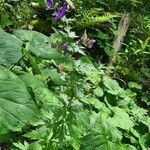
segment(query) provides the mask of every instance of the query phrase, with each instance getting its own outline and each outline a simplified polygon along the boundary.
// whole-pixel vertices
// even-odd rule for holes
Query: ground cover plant
[[[148,150],[150,147],[150,85],[149,51],[150,45],[150,27],[149,8],[148,1],[129,0],[126,2],[120,0],[118,1],[96,0],[94,3],[90,0],[86,1],[70,0],[63,1],[45,0],[28,1],[10,0],[1,0],[0,3],[0,102],[0,149],[5,150]],[[115,48],[115,39],[119,37],[120,21],[126,13],[129,14],[129,25],[117,52]]]

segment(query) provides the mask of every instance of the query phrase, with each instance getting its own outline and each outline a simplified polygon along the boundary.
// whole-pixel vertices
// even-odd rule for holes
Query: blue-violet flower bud
[[[47,10],[50,10],[54,5],[55,4],[55,0],[47,0]]]
[[[82,45],[81,44],[86,42],[87,40],[87,34],[85,29],[84,33],[80,38],[78,42],[78,45]]]
[[[95,39],[92,39],[88,41],[87,46],[89,49],[93,47],[93,46],[96,41]]]
[[[64,53],[67,53],[68,49],[68,47],[66,43],[62,43],[61,46],[62,50],[63,48]]]
[[[60,20],[65,14],[65,13],[67,10],[67,2],[64,2],[62,6],[57,10],[59,11],[57,11],[53,14],[54,16],[55,21],[56,20]]]

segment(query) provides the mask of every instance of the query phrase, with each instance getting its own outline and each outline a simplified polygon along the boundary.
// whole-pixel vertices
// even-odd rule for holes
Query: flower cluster
[[[88,37],[85,29],[84,33],[77,42],[78,46],[81,46],[83,43],[87,48],[91,49],[92,48],[96,41],[95,39],[88,39]],[[52,42],[51,44],[51,48],[56,48],[60,50],[65,54],[68,52],[68,43],[67,43],[63,41],[59,42]]]
[[[68,5],[66,1],[64,1],[61,7],[55,12],[54,13],[53,15],[55,20],[60,20],[65,14],[67,10],[67,5]],[[55,0],[47,0],[47,10],[51,10],[49,9],[53,8],[54,4],[55,4]]]

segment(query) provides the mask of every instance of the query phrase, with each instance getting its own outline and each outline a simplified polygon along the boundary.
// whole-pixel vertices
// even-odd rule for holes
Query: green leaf
[[[17,76],[13,73],[9,71],[2,67],[0,67],[0,134],[1,136],[6,134],[11,131],[19,131],[28,124],[30,124],[38,120],[38,115],[39,113],[37,105],[35,103],[31,97],[29,92],[28,92],[27,88],[22,80]]]
[[[118,143],[114,143],[109,141],[102,144],[102,145],[96,148],[96,150],[106,150],[115,149],[122,150],[126,150],[124,146],[124,145]]]
[[[65,82],[66,81],[61,78],[61,74],[58,73],[56,69],[51,69],[53,70],[49,70],[49,74],[50,78],[54,83],[54,84],[59,85],[63,85]]]
[[[78,59],[83,63],[92,64],[92,62],[89,56],[82,56]]]
[[[49,42],[51,42],[49,38],[43,34],[35,31],[25,30],[14,30],[13,34],[27,44],[27,48],[31,51],[37,56],[48,59],[54,59],[60,57],[61,57],[61,53],[57,52],[54,48],[51,48],[51,43]]]
[[[3,65],[12,64],[18,62],[21,57],[22,57],[22,44],[21,40],[18,39],[14,36],[10,34],[3,32],[5,31],[0,30],[0,40],[1,38],[0,43],[0,64],[5,64]]]
[[[127,130],[131,129],[134,125],[133,121],[132,121],[127,113],[122,109],[118,107],[113,107],[111,108],[114,114],[114,116],[112,117],[107,118],[107,122],[117,127]]]
[[[125,144],[126,150],[137,150],[137,148],[131,145],[127,144]]]
[[[61,107],[61,104],[59,100],[46,86],[38,77],[28,74],[26,74],[21,77],[21,78],[24,82],[32,94],[34,98],[37,102],[39,105],[42,101],[43,105],[43,107],[48,110],[53,110],[53,108],[55,109],[57,107]]]
[[[112,57],[113,56],[115,52],[114,49],[108,46],[107,45],[104,49],[106,53],[109,57]]]
[[[49,41],[57,42],[61,42],[63,40],[62,37],[58,31],[59,30],[54,29],[55,33],[51,34],[51,35],[49,39],[51,40]]]
[[[33,47],[37,46],[41,45],[39,44],[47,43],[49,38],[43,34],[35,31],[27,30],[14,30],[13,32],[13,36],[14,35],[20,39],[24,42],[29,42]]]
[[[91,119],[90,123],[92,123],[92,126],[89,126],[89,130],[88,134],[83,137],[83,139],[81,139],[81,149],[88,150],[94,150],[92,149],[101,150],[108,150],[112,148],[116,149],[120,149],[125,150],[124,147],[120,142],[122,139],[122,133],[115,127],[105,122],[105,119],[102,119],[99,112],[99,114],[94,113],[91,115]],[[94,116],[95,119],[93,120],[93,114]]]
[[[101,89],[103,88],[98,87],[97,88],[93,90],[94,94],[98,97],[102,97],[104,94],[103,90]]]
[[[100,81],[101,79],[99,70],[97,68],[96,69],[92,63],[88,63],[87,65],[86,61],[84,64],[83,60],[81,60],[83,61],[79,60],[75,62],[76,64],[76,70],[81,74],[86,75],[86,80],[88,80],[92,82],[92,83],[97,85]]]
[[[90,98],[86,100],[95,107],[95,108],[100,109],[105,106],[104,105],[104,104],[97,99],[95,98]]]
[[[118,82],[112,79],[107,76],[106,75],[103,79],[103,83],[105,86],[108,93],[115,95],[120,94],[122,91],[121,87],[119,86]]]
[[[73,52],[78,53],[84,55],[85,55],[84,51],[75,43],[72,43],[69,48],[69,50],[71,50]]]
[[[28,148],[28,150],[42,150],[42,146],[37,142],[33,142],[35,143],[31,143]]]
[[[32,132],[28,132],[23,136],[28,138],[30,139],[33,140],[43,141],[44,140],[49,129],[43,125],[43,126],[35,130],[30,131]]]
[[[74,64],[71,58],[67,55],[63,56],[65,55],[61,55],[61,56],[55,59],[55,61],[59,68],[66,71],[73,71]]]
[[[147,149],[150,145],[150,134],[148,133],[146,134],[141,136],[139,140],[139,142],[143,150],[147,150]]]
[[[82,138],[81,149],[88,150],[109,150],[113,149],[114,150],[126,150],[123,144],[122,144],[117,141],[113,141],[111,133],[106,131],[101,132],[103,133],[92,133],[88,135],[86,135],[83,139]]]
[[[21,142],[15,143],[13,143],[14,146],[20,150],[28,150],[29,145],[25,140],[23,144]]]
[[[13,34],[27,44],[27,48],[31,51],[37,56],[45,58],[56,58],[60,56],[60,52],[59,54],[55,49],[51,48],[51,45],[48,37],[41,33],[35,31],[23,30],[14,30]]]
[[[142,89],[142,86],[140,85],[135,82],[129,82],[128,84],[129,88]]]
[[[0,26],[3,28],[13,23],[9,20],[9,16],[6,12],[5,14],[2,14],[1,17],[0,22]]]

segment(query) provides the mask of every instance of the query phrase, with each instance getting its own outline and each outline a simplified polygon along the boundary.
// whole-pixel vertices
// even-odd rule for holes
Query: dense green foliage
[[[68,11],[64,17],[58,21],[54,20],[52,15],[61,3],[61,0],[57,1],[55,6],[50,10],[46,10],[46,4],[44,0],[29,1],[23,0],[0,0],[0,102],[0,149],[9,150],[147,150],[150,146],[150,57],[150,9],[149,0],[129,0],[125,1],[121,0],[94,0],[81,0],[67,0],[68,4]],[[119,21],[125,11],[130,12],[130,25],[123,45],[121,49],[116,55],[116,61],[112,66],[112,70],[108,75],[108,69],[109,59],[114,55],[113,40],[117,31]],[[80,46],[79,40],[86,29],[87,37]],[[89,48],[88,41],[95,38],[96,42]]]

